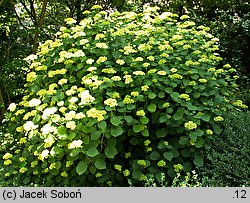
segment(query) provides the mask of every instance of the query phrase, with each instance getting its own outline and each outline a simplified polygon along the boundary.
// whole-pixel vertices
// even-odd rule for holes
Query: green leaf
[[[154,151],[150,154],[150,159],[155,161],[159,159],[160,158],[160,154],[158,152]]]
[[[154,99],[157,95],[153,93],[149,93],[148,95],[149,99]]]
[[[82,125],[84,125],[82,123],[78,123],[76,126],[76,130],[79,131],[82,129]]]
[[[205,115],[202,115],[201,119],[204,121],[209,122],[211,117],[211,116],[207,114],[203,114]]]
[[[135,179],[139,179],[141,177],[142,173],[141,169],[134,169],[132,173],[132,177]]]
[[[106,157],[110,158],[114,158],[115,156],[118,152],[116,148],[112,146],[108,146],[105,150],[104,149]]]
[[[101,131],[97,130],[93,130],[91,133],[91,140],[97,140],[101,137],[102,133]]]
[[[142,117],[141,116],[140,121],[142,124],[147,124],[149,121],[150,120],[146,117]]]
[[[115,117],[111,117],[110,122],[111,120],[112,125],[117,126],[119,126],[122,122],[122,117],[120,116],[113,116]]]
[[[167,121],[168,119],[168,118],[166,114],[161,116],[160,115],[159,122],[162,123],[163,123]]]
[[[166,137],[167,133],[167,132],[166,128],[161,128],[163,129],[158,129],[156,132],[157,137],[160,138]]]
[[[202,148],[204,143],[206,142],[202,139],[200,139],[195,143],[195,147],[198,148]]]
[[[106,121],[102,121],[98,123],[98,126],[101,130],[102,129],[103,132],[106,131],[107,127]]]
[[[222,130],[219,126],[220,125],[214,124],[213,127],[214,131],[216,134],[220,134]]]
[[[173,116],[174,120],[181,120],[183,117],[185,110],[185,108],[181,107],[179,107],[176,112]]]
[[[173,92],[173,88],[167,87],[169,88],[165,88],[165,92],[169,93],[169,94]]]
[[[156,105],[155,104],[151,104],[146,108],[152,113],[156,111]]]
[[[175,100],[178,100],[179,98],[179,93],[177,92],[172,92],[170,93],[171,97]]]
[[[86,154],[90,157],[94,157],[99,154],[99,151],[94,147],[89,148],[86,152]]]
[[[124,131],[121,126],[113,127],[112,125],[111,130],[111,135],[115,137],[117,137],[121,135]]]
[[[183,83],[185,86],[189,86],[189,84],[190,80],[184,79],[183,78]]]
[[[118,59],[121,55],[121,53],[117,51],[113,51],[115,52],[112,52],[112,56],[116,59]]]
[[[76,77],[74,76],[70,76],[69,79],[70,84],[71,83],[75,83],[76,81]]]
[[[80,153],[80,150],[78,149],[73,149],[70,154],[71,157],[75,157],[79,155],[78,154]]]
[[[58,138],[61,140],[67,140],[68,138],[67,132],[67,128],[65,126],[61,126],[59,127],[58,128]]]
[[[136,134],[137,133],[141,131],[144,130],[145,126],[143,125],[133,125],[133,130]]]
[[[108,147],[109,146],[114,146],[112,147],[116,146],[116,142],[117,144],[116,139],[117,138],[111,137],[107,140]]]
[[[37,113],[35,117],[34,116],[33,121],[35,124],[39,122],[41,117],[38,113]]]
[[[132,104],[128,104],[127,107],[128,110],[132,110],[136,108],[136,106]]]
[[[184,149],[181,151],[182,156],[186,158],[190,156],[190,154],[191,156],[190,149],[186,149],[188,148]]]
[[[83,63],[79,63],[76,68],[78,70],[82,69],[84,66],[84,64]]]
[[[159,92],[158,95],[159,98],[164,98],[165,97],[165,93],[163,92]]]
[[[190,133],[190,138],[195,140],[195,138],[196,140],[198,136],[199,137],[203,135],[204,133],[205,132],[199,129],[195,130],[194,132]]]
[[[192,95],[195,99],[199,98],[201,94],[199,93],[201,92],[196,92],[193,94]]]
[[[181,136],[179,142],[180,145],[186,145],[188,143],[189,139],[185,136]]]
[[[163,154],[164,158],[168,160],[169,161],[171,161],[173,157],[173,154],[170,152],[164,152]]]
[[[191,102],[187,102],[186,105],[188,109],[192,111],[196,111],[197,109],[197,107],[192,105],[192,103]]]
[[[124,116],[124,118],[127,123],[131,123],[133,120],[134,119],[130,116]]]
[[[104,160],[100,159],[97,160],[97,162],[96,160],[94,164],[96,168],[100,170],[105,169],[106,169],[106,162]]]
[[[144,137],[148,137],[149,135],[149,131],[146,129],[145,129],[141,131],[141,133]]]
[[[203,156],[199,155],[195,155],[195,156],[193,161],[196,166],[200,167],[204,165],[204,161],[202,160],[204,160]]]

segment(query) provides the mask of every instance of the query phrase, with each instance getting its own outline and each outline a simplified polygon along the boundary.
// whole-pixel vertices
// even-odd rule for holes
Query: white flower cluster
[[[93,103],[95,99],[94,97],[90,95],[89,90],[85,90],[78,94],[78,95],[81,99],[81,103],[80,101],[79,106],[83,105],[87,105]]]

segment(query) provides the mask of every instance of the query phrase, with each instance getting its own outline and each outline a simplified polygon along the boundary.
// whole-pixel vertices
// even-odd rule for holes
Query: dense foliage
[[[250,145],[250,139],[249,135],[250,127],[250,118],[249,111],[244,112],[236,112],[225,115],[225,121],[223,125],[223,131],[221,136],[217,137],[212,142],[213,146],[210,151],[207,152],[206,157],[206,162],[202,175],[207,177],[207,186],[214,186],[221,187],[230,186],[228,187],[250,186],[250,151],[249,153]]]
[[[244,91],[243,100],[250,104],[249,93],[249,59],[250,35],[249,37],[250,17],[249,19],[250,6],[249,1],[241,0],[236,1],[234,0],[195,0],[191,1],[183,0],[113,0],[70,0],[55,0],[51,1],[45,0],[40,1],[36,0],[2,0],[0,3],[0,52],[1,56],[0,61],[0,120],[2,120],[3,114],[8,106],[13,101],[19,101],[23,93],[24,78],[27,69],[21,67],[27,67],[23,59],[32,52],[35,53],[38,44],[48,39],[52,39],[55,32],[59,27],[63,25],[63,20],[67,17],[73,17],[79,23],[85,16],[81,13],[95,4],[99,4],[104,6],[106,10],[112,11],[117,9],[119,11],[141,11],[145,3],[159,6],[162,12],[169,11],[180,15],[187,14],[199,25],[204,25],[211,28],[211,33],[220,39],[220,48],[219,52],[221,56],[225,61],[233,66],[241,75],[240,85]]]
[[[203,150],[210,147],[210,140],[221,132],[220,124],[223,120],[223,112],[247,107],[234,97],[237,89],[235,71],[229,64],[219,67],[222,58],[217,55],[218,39],[207,32],[209,28],[202,26],[196,27],[195,23],[186,15],[180,16],[167,12],[158,15],[156,8],[146,7],[142,13],[126,12],[109,14],[104,11],[99,11],[100,6],[94,6],[90,11],[84,11],[85,18],[77,25],[73,18],[66,19],[67,27],[61,27],[56,39],[47,41],[40,46],[37,55],[27,57],[32,63],[26,79],[25,95],[19,104],[11,103],[5,120],[7,132],[2,138],[1,155],[1,175],[5,177],[3,185],[73,186],[86,186],[127,185],[128,178],[135,185],[142,185],[150,175],[160,184],[162,173],[168,179],[174,178],[176,173],[191,171],[194,165],[202,167],[204,157]]]

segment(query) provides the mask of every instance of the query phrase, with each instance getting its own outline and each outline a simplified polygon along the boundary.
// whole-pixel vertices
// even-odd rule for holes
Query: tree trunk
[[[79,24],[81,20],[81,0],[77,0],[76,3],[77,14],[77,18],[76,21],[77,19],[77,24]]]
[[[33,43],[33,46],[32,53],[35,53],[37,49],[38,45],[39,34],[39,30],[40,30],[43,24],[44,19],[47,5],[48,4],[48,0],[44,0],[43,3],[43,5],[41,13],[37,26],[37,31],[36,31]]]
[[[0,87],[0,123],[2,121],[4,114],[5,110],[4,107],[2,107],[1,108],[2,104],[4,104],[3,93],[2,92],[2,88]]]

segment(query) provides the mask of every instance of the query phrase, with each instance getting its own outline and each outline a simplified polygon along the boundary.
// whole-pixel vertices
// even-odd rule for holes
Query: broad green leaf
[[[214,131],[216,134],[220,134],[222,130],[219,126],[220,125],[214,124],[213,127]]]
[[[201,139],[197,140],[197,142],[195,143],[195,147],[198,148],[202,148],[204,143],[204,140],[202,139]]]
[[[75,129],[79,131],[82,129],[82,125],[84,124],[81,123],[79,123],[77,124]]]
[[[159,122],[162,123],[163,123],[167,121],[168,119],[168,118],[166,114],[161,116],[160,115]]]
[[[132,173],[132,177],[135,179],[139,179],[141,177],[142,173],[141,169],[134,169]]]
[[[116,138],[112,137],[110,137],[107,141],[108,146],[112,146],[112,147],[116,146]]]
[[[147,108],[151,113],[155,112],[156,110],[156,105],[151,103]]]
[[[149,131],[146,129],[145,129],[141,131],[141,133],[144,137],[148,137],[149,135]]]
[[[133,125],[133,130],[136,134],[137,133],[143,130],[145,127],[144,125]]]
[[[120,136],[124,131],[121,126],[113,127],[112,125],[111,130],[111,135],[115,137]]]
[[[165,92],[169,93],[169,94],[173,92],[173,88],[167,87],[169,88],[165,88]]]
[[[91,140],[97,140],[101,137],[102,133],[101,131],[97,130],[93,130],[91,133]]]
[[[199,93],[201,92],[196,92],[193,94],[192,95],[195,99],[199,98],[201,94]]]
[[[72,140],[76,137],[76,133],[73,132],[68,135],[68,140]]]
[[[83,126],[82,127],[82,132],[86,133],[87,134],[91,132],[91,128],[85,125]]]
[[[38,113],[37,113],[35,117],[34,116],[33,121],[35,124],[39,122],[41,117]]]
[[[157,137],[160,138],[166,137],[167,133],[167,132],[166,128],[160,128],[162,129],[158,129],[156,132]]]
[[[116,59],[118,59],[121,55],[121,53],[117,51],[113,51],[115,52],[112,52],[112,56]]]
[[[158,95],[159,98],[164,98],[165,97],[165,93],[163,92],[159,92]]]
[[[118,126],[122,123],[122,117],[120,116],[113,116],[115,117],[111,117],[110,122],[113,124],[111,125]]]
[[[186,105],[189,110],[193,111],[197,110],[197,107],[193,105],[192,104],[191,102],[187,102]]]
[[[175,100],[178,100],[179,98],[179,93],[177,92],[172,92],[170,93],[171,97]]]
[[[150,154],[150,159],[155,161],[159,159],[160,158],[160,154],[158,152],[154,151]]]
[[[57,146],[55,146],[51,149],[50,153],[52,156],[56,156],[56,155],[60,156],[63,155],[64,150],[61,148]]]
[[[189,139],[186,137],[185,136],[181,136],[179,142],[179,144],[184,145],[186,145],[188,143]]]
[[[184,79],[183,78],[183,83],[185,86],[189,86],[190,80]]]
[[[163,154],[164,158],[165,158],[169,161],[171,161],[173,157],[173,154],[170,152],[164,152]]]
[[[204,115],[202,115],[201,119],[204,121],[209,122],[211,117],[210,115],[206,114]]]
[[[140,121],[142,124],[147,124],[149,121],[150,120],[146,117],[142,117],[141,116]]]
[[[182,156],[185,157],[189,157],[191,155],[190,150],[191,149],[185,148],[187,149],[183,149],[181,152]]]
[[[197,155],[196,154],[193,161],[196,166],[200,167],[204,165],[204,161],[202,160],[204,160],[203,156]]]
[[[93,147],[89,148],[86,152],[86,154],[90,157],[94,157],[99,154],[99,152],[96,148]]]
[[[106,131],[107,127],[106,121],[102,121],[98,123],[98,127],[101,129],[103,130],[101,131]]]
[[[192,92],[192,88],[190,87],[186,87],[185,89],[185,93],[190,94]]]
[[[195,138],[196,140],[198,136],[199,137],[203,135],[204,133],[205,132],[199,129],[195,130],[194,132],[190,133],[190,138],[195,140]]]
[[[97,159],[99,160],[95,161],[94,165],[97,169],[102,170],[102,169],[106,169],[106,162],[104,160],[100,159]]]
[[[183,107],[179,107],[176,112],[173,116],[174,120],[181,120],[183,117],[185,110],[185,108]]]
[[[59,170],[62,164],[61,165],[61,161],[60,163],[59,161],[55,163],[55,167],[58,171]]]
[[[115,156],[118,152],[116,148],[112,146],[108,146],[105,150],[105,153],[106,157],[110,158],[114,158]]]
[[[87,135],[85,135],[82,139],[83,143],[86,145],[88,145],[90,141],[90,137]]]
[[[89,167],[89,172],[90,170],[91,174],[95,174],[97,170],[95,166],[93,166],[93,165]]]
[[[128,110],[132,110],[136,108],[137,107],[133,104],[128,104],[127,107]]]
[[[131,123],[133,120],[134,119],[130,116],[124,116],[124,118],[127,123]]]
[[[154,99],[157,95],[153,93],[149,93],[148,95],[149,99]]]
[[[70,154],[71,157],[75,157],[79,155],[78,154],[80,153],[80,150],[78,149],[73,149]]]

